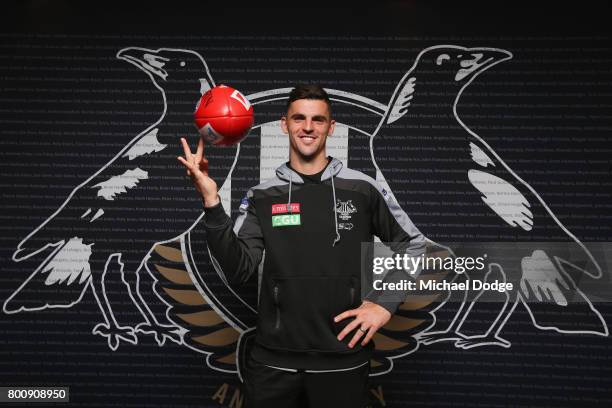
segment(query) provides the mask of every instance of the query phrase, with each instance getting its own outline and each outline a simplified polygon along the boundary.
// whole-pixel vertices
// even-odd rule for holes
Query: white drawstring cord
[[[334,214],[335,228],[336,236],[333,242],[332,246],[335,246],[336,243],[340,241],[340,236],[338,231],[337,212],[337,208],[335,191],[334,178],[333,171],[331,175],[331,180],[333,196],[333,206]]]

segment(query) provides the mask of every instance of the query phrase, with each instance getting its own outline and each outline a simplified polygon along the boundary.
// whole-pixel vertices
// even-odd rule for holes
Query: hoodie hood
[[[279,179],[289,182],[303,185],[304,181],[299,174],[287,166],[287,163],[284,163],[276,169],[276,174]],[[336,176],[342,169],[343,165],[341,161],[335,158],[330,156],[330,161],[321,177],[321,182]]]

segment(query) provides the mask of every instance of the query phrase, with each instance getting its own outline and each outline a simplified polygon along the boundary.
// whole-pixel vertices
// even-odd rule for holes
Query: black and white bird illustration
[[[385,105],[348,91],[328,90],[337,105],[358,106],[377,115],[372,127],[349,137],[346,149],[358,152],[359,160],[347,155],[349,164],[388,184],[391,195],[428,239],[428,256],[471,255],[470,248],[449,248],[442,243],[474,240],[518,242],[522,245],[510,260],[494,246],[479,249],[489,254],[487,269],[478,277],[485,281],[515,282],[514,289],[493,301],[481,292],[447,294],[442,292],[407,300],[387,324],[373,337],[377,348],[371,363],[373,376],[390,372],[394,360],[418,350],[419,345],[453,340],[457,347],[468,348],[486,345],[511,346],[499,333],[517,306],[523,303],[537,328],[563,332],[608,335],[608,329],[600,314],[579,287],[580,278],[598,279],[603,271],[590,252],[559,220],[536,191],[513,171],[483,138],[466,126],[457,111],[458,100],[477,76],[513,56],[506,50],[439,45],[422,50]],[[68,308],[79,302],[90,288],[104,319],[92,332],[105,337],[114,351],[122,340],[136,345],[138,333],[153,334],[160,346],[169,339],[207,356],[206,363],[215,370],[240,373],[237,366],[253,332],[257,314],[257,281],[240,290],[229,286],[206,250],[206,233],[201,227],[202,205],[176,156],[181,153],[179,138],[194,133],[193,108],[200,95],[215,85],[204,60],[196,51],[177,49],[148,49],[132,47],[120,50],[116,56],[145,72],[163,97],[163,109],[158,121],[136,136],[100,170],[76,187],[59,208],[19,243],[12,259],[17,262],[41,258],[40,264],[6,301],[2,310],[7,313],[50,308]],[[243,155],[250,161],[238,167],[240,149],[262,152],[259,125],[239,147],[207,148],[211,177],[230,191],[231,201],[223,206],[236,212],[243,190],[259,182],[260,171],[253,171],[253,155]],[[105,285],[120,275],[130,296],[145,321],[135,326],[122,324],[113,310],[114,304]],[[496,317],[480,335],[470,336],[461,331],[465,323],[485,301],[497,306]],[[266,118],[275,117],[277,106],[263,104],[287,97],[290,87],[251,94],[248,98]],[[422,272],[420,280],[450,279],[469,280],[478,276],[431,269]],[[555,318],[570,304],[579,308],[580,318],[561,321]],[[363,154],[370,149],[372,162]],[[233,191],[231,176],[237,176]]]
[[[206,63],[199,53],[189,50],[163,48],[155,50],[132,47],[119,50],[117,57],[135,66],[147,74],[155,87],[160,91],[163,101],[162,113],[158,120],[135,137],[102,168],[75,188],[59,208],[18,244],[12,260],[19,262],[36,255],[45,257],[37,269],[20,285],[2,306],[5,313],[73,306],[81,300],[89,287],[100,308],[103,321],[93,328],[93,333],[106,337],[111,349],[116,350],[121,340],[137,344],[136,332],[152,334],[160,346],[168,339],[180,344],[182,331],[168,319],[153,312],[140,290],[143,272],[159,273],[147,270],[144,266],[155,244],[175,240],[191,228],[202,215],[202,202],[195,198],[193,188],[176,157],[181,151],[180,138],[196,134],[193,122],[193,109],[201,94],[215,85]],[[123,325],[117,320],[104,285],[113,273],[123,278],[132,300],[145,319],[135,327]],[[216,164],[210,175],[217,180],[226,180],[236,153],[235,148],[209,149],[208,155]]]
[[[515,288],[493,302],[499,310],[497,316],[480,335],[468,336],[461,332],[461,327],[482,298],[483,292],[462,294],[456,299],[448,299],[446,306],[454,308],[455,317],[447,327],[434,326],[418,336],[424,345],[440,341],[455,341],[458,347],[469,348],[488,344],[509,347],[511,343],[499,335],[518,303],[525,305],[536,328],[561,332],[608,335],[608,328],[601,315],[578,286],[581,279],[596,279],[602,276],[601,268],[589,250],[564,226],[534,188],[511,169],[484,139],[466,125],[458,112],[458,103],[467,87],[483,72],[513,57],[509,51],[492,48],[468,48],[450,45],[440,45],[423,49],[396,88],[386,111],[371,140],[373,159],[399,203],[426,237],[441,244],[454,242],[489,241],[491,245],[478,248],[481,254],[488,253],[487,269],[478,277],[486,281],[512,282]],[[572,319],[557,319],[570,304],[579,310],[579,317]],[[517,243],[511,251],[497,248],[495,243],[501,241]],[[452,249],[456,256],[473,254],[465,248]],[[444,302],[435,313],[443,313]],[[457,274],[456,279],[471,279]]]

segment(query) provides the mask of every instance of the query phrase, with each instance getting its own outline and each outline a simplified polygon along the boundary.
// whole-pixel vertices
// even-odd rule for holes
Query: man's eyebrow
[[[320,121],[327,121],[327,117],[324,115],[316,115],[312,117],[313,120]],[[305,115],[301,113],[295,113],[290,117],[293,119],[305,118]]]

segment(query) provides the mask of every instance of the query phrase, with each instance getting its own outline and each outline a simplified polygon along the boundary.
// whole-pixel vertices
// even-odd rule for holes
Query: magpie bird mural
[[[597,280],[604,273],[592,254],[559,220],[537,191],[512,170],[485,140],[467,126],[458,113],[461,96],[480,74],[513,58],[507,50],[440,45],[422,49],[385,104],[343,89],[326,89],[340,112],[336,134],[328,142],[329,153],[378,180],[428,238],[427,257],[466,256],[465,250],[448,244],[448,228],[442,230],[429,220],[458,216],[479,225],[483,236],[533,243],[511,260],[492,256],[481,279],[514,282],[516,288],[493,303],[500,310],[479,334],[467,335],[461,331],[486,295],[478,291],[452,292],[440,291],[416,298],[407,298],[389,322],[375,336],[376,351],[371,363],[373,376],[391,372],[394,359],[405,357],[425,345],[450,340],[459,348],[486,346],[510,347],[511,341],[500,336],[505,323],[519,304],[528,309],[535,327],[566,333],[608,336],[608,328],[597,309],[576,283],[582,276]],[[240,373],[240,361],[251,340],[257,316],[257,281],[238,289],[229,286],[207,251],[205,231],[199,227],[203,209],[175,156],[180,153],[179,137],[195,133],[192,121],[193,108],[202,93],[216,85],[202,55],[192,50],[161,48],[156,50],[133,47],[120,50],[116,56],[146,74],[164,102],[159,120],[138,134],[102,168],[75,188],[63,204],[20,242],[12,258],[16,262],[40,256],[40,264],[7,299],[2,309],[6,313],[76,306],[89,288],[100,308],[102,320],[94,323],[92,333],[104,337],[113,351],[123,342],[138,345],[138,335],[152,335],[161,347],[167,339],[206,356],[206,363],[215,370]],[[286,159],[287,143],[277,124],[278,108],[272,102],[286,99],[291,88],[277,88],[246,95],[256,110],[256,123],[249,137],[238,146],[207,149],[211,177],[216,180],[225,206],[235,218],[242,195],[251,186],[271,176],[270,170]],[[137,324],[124,324],[117,318],[105,287],[110,281],[119,279],[143,320]],[[555,307],[559,313],[569,304],[570,293],[576,294],[586,320],[581,322],[554,321],[542,307]],[[417,280],[471,280],[474,276],[433,268],[423,270]],[[564,239],[581,249],[579,257],[540,243],[547,236],[552,240]],[[350,121],[359,112],[359,127]],[[165,229],[142,228],[162,223]],[[431,111],[431,106],[443,106],[441,113]],[[258,156],[258,165],[252,168],[253,155]]]

